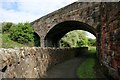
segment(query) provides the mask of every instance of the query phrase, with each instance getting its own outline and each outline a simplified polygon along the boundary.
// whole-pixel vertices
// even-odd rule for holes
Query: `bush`
[[[19,24],[15,26],[10,28],[10,36],[9,34],[10,39],[18,42],[24,44],[28,44],[30,42],[34,42],[33,33],[33,31],[32,26],[28,23],[26,23],[22,24],[24,23],[19,23]]]
[[[66,34],[60,41],[60,46],[63,47],[83,47],[88,45],[88,41],[86,36],[86,32],[84,31],[79,30],[75,30],[73,31],[72,31]]]
[[[91,46],[96,46],[96,39],[94,39],[88,38],[88,45]]]
[[[14,24],[10,22],[6,22],[8,23],[2,23],[2,32],[4,33],[8,33],[10,28],[13,26],[14,26]]]

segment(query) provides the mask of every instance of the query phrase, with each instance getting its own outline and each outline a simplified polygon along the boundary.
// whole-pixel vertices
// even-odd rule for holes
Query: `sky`
[[[49,14],[49,13],[61,8],[78,0],[0,0],[0,22],[11,22],[15,23],[24,22],[31,22],[47,14]],[[88,37],[95,38],[94,36],[88,33],[86,33],[90,36]]]
[[[77,1],[75,0],[0,0],[0,22],[16,22],[14,23],[23,22],[31,22],[49,13],[54,11],[67,5],[71,3]]]

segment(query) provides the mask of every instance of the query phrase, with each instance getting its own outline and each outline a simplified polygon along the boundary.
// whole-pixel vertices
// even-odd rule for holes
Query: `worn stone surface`
[[[100,59],[105,66],[107,66],[108,70],[108,74],[112,75],[115,78],[120,78],[120,74],[118,73],[120,73],[119,68],[120,70],[120,4],[119,2],[117,3],[101,3],[101,25],[100,30],[101,28],[100,32],[97,32],[100,34],[98,39],[100,39],[101,40],[100,45],[97,46],[100,46],[100,56],[98,57],[102,57]]]
[[[45,76],[47,70],[51,67],[59,63],[72,58],[75,57],[75,53],[79,52],[80,48],[47,48],[33,47],[29,48],[31,47],[25,47],[27,48],[13,49],[0,49],[0,78],[40,78]],[[87,49],[86,47],[85,50]]]

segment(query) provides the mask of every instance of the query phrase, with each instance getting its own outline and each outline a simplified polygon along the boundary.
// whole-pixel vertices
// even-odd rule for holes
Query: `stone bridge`
[[[32,24],[34,29],[36,32],[40,37],[41,43],[41,47],[59,47],[59,41],[64,35],[70,31],[75,30],[85,30],[90,32],[96,36],[96,28],[98,25],[100,21],[100,3],[84,3],[76,2],[74,3],[69,5],[54,12],[40,18],[41,19],[35,20],[35,21],[30,24]]]
[[[42,48],[31,48],[8,50],[10,49],[0,49],[0,55],[2,55],[2,57],[0,61],[0,76],[5,77],[21,77],[19,78],[26,77],[31,77],[29,76],[36,77],[42,77],[50,66],[60,62],[74,57],[73,53],[75,53],[82,50],[78,49],[72,49],[48,48],[43,48],[45,47],[59,47],[59,40],[68,32],[74,30],[84,30],[90,32],[96,36],[97,42],[96,46],[97,48],[97,56],[101,65],[101,66],[106,73],[117,79],[119,78],[120,80],[120,2],[105,3],[101,3],[89,2],[90,3],[84,2],[86,3],[80,2],[75,2],[67,6],[49,14],[38,19],[31,23],[36,33],[39,35],[40,39],[41,46]],[[34,73],[29,72],[29,69],[34,71],[32,72]],[[16,56],[12,55],[16,53]],[[25,71],[25,73],[24,73],[20,71]],[[69,55],[65,53],[70,53]],[[33,67],[32,63],[33,64],[35,65]],[[59,57],[56,56],[59,55]]]
[[[38,19],[31,23],[32,24],[34,29],[36,32],[40,37],[41,47],[59,47],[59,40],[68,32],[74,30],[84,30],[90,32],[96,36],[97,42],[97,55],[100,61],[103,65],[107,67],[108,73],[110,73],[110,75],[114,75],[114,77],[116,77],[120,76],[120,35],[120,2],[105,3],[91,2],[84,2],[86,3],[80,2],[75,2],[71,4],[60,9],[49,14]]]

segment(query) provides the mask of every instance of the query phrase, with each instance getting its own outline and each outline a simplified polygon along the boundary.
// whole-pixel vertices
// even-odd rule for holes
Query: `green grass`
[[[89,49],[89,53],[96,53],[96,47],[94,46],[90,46]]]
[[[0,48],[2,48],[2,34],[0,32]]]
[[[96,76],[94,67],[96,63],[95,52],[96,52],[96,48],[94,47],[90,47],[89,49],[89,53],[90,57],[89,55],[88,57],[79,67],[77,71],[77,74],[79,78],[94,78],[95,80]]]
[[[26,47],[24,45],[11,40],[8,36],[10,34],[5,33],[7,34],[2,34],[2,48],[12,48],[19,47],[17,48],[22,47]]]
[[[85,60],[78,69],[77,71],[77,75],[78,73],[79,78],[95,78],[94,68],[95,62],[96,61],[92,58],[89,58]]]

